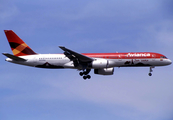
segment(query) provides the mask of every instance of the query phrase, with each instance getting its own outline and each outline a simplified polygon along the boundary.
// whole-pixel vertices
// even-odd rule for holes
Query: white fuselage
[[[72,61],[67,57],[63,54],[36,54],[38,55],[33,55],[21,56],[19,57],[26,59],[26,61],[16,61],[9,58],[6,59],[6,61],[18,64],[35,67],[46,68],[75,68],[73,61]],[[98,58],[94,58],[95,62],[96,61],[100,60],[100,65],[102,61],[101,60],[107,60],[109,62],[109,66],[106,67],[133,67],[144,66],[163,66],[171,64],[171,60],[167,59],[153,58],[149,58],[135,59],[131,58],[123,59],[114,59]],[[127,64],[124,64],[126,61],[127,63]],[[90,69],[94,69],[96,68],[92,68]],[[130,62],[128,63],[127,60],[128,61]],[[138,64],[139,63],[141,64]]]

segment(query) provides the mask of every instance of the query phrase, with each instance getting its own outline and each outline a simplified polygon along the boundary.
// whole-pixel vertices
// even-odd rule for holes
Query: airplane
[[[11,48],[13,55],[8,53],[1,53],[7,57],[5,60],[12,63],[23,65],[40,68],[59,69],[67,68],[72,69],[76,69],[80,71],[79,74],[81,77],[82,75],[84,80],[92,78],[89,74],[92,68],[93,70],[94,68],[94,73],[100,75],[113,75],[114,71],[114,67],[149,67],[149,76],[153,76],[152,75],[153,70],[151,69],[157,66],[164,66],[169,65],[173,62],[164,55],[158,53],[150,52],[141,52],[113,53],[81,53],[83,54],[74,51],[63,46],[58,47],[64,51],[62,54],[39,54],[35,52],[15,33],[11,30],[4,30],[6,36]]]

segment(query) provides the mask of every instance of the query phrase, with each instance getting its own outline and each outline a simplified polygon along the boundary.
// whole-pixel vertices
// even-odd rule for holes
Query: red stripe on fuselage
[[[163,55],[158,53],[146,52],[131,52],[129,53],[83,53],[83,55],[85,55],[89,57],[96,58],[112,59],[139,59],[154,58],[159,58],[163,57],[167,58]]]

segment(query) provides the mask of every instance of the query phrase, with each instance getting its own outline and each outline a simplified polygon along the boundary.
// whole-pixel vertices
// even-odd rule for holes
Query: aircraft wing
[[[8,53],[1,53],[7,57],[12,59],[16,61],[25,61],[27,60],[20,57],[12,55]]]
[[[89,57],[76,52],[62,46],[58,46],[64,51],[66,52],[64,53],[67,57],[66,53],[71,55],[75,57],[82,62],[91,62],[95,59]]]

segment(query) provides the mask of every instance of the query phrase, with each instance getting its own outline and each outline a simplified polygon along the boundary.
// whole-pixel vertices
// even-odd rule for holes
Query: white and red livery
[[[139,52],[117,53],[83,53],[81,54],[62,46],[58,46],[65,52],[62,54],[40,54],[36,53],[21,39],[11,30],[4,30],[5,33],[12,50],[13,54],[4,53],[2,54],[8,57],[6,61],[13,63],[29,66],[43,68],[57,69],[64,68],[68,68],[82,70],[82,72],[78,73],[85,79],[90,79],[91,77],[89,74],[92,68],[93,69],[95,74],[104,75],[113,75],[114,69],[114,67],[149,67],[150,69],[149,76],[151,76],[152,68],[156,67],[157,66],[164,66],[169,65],[173,62],[172,61],[162,54],[150,52]]]

